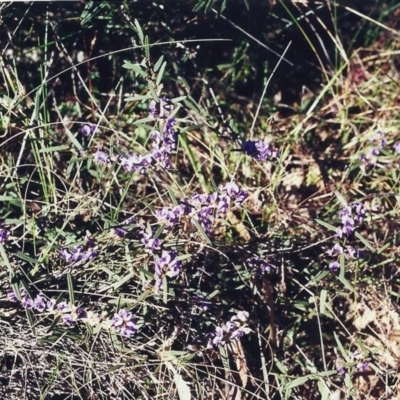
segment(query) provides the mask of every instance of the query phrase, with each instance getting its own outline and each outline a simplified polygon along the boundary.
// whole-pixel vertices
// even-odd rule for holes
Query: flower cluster
[[[133,322],[132,317],[132,313],[124,309],[120,309],[118,313],[115,313],[111,321],[111,326],[115,332],[119,333],[123,337],[131,337],[137,332],[138,326]]]
[[[58,304],[55,308],[56,311],[58,315],[60,315],[62,320],[64,324],[69,326],[71,325],[78,320],[85,320],[87,317],[87,312],[81,307],[77,307],[72,304],[68,304],[67,302],[63,301]]]
[[[359,350],[358,350],[349,355],[349,362],[348,366],[355,367],[356,372],[359,372],[364,373],[368,371],[369,367],[369,362],[364,360],[361,360],[364,358]],[[337,360],[337,370],[338,374],[342,375],[346,373],[347,371],[347,366],[343,365],[343,361]]]
[[[56,299],[51,299],[47,300],[43,294],[38,294],[33,300],[28,296],[25,289],[21,288],[19,291],[20,301],[21,306],[26,309],[36,310],[41,313],[45,311],[55,314],[60,316],[64,324],[69,326],[79,319],[85,319],[87,315],[86,311],[81,307],[76,307],[64,301],[56,305]],[[17,302],[19,301],[17,296],[14,291],[8,292],[8,297],[10,301]]]
[[[387,156],[390,152],[388,148],[388,143],[385,132],[378,130],[369,139],[370,144],[362,153],[359,158],[363,169],[370,168],[374,166],[380,161],[384,166],[391,167],[391,162],[381,156],[384,149]],[[397,162],[400,166],[399,154],[400,156],[400,142],[396,142],[392,147],[394,151],[393,155],[397,157]]]
[[[341,211],[339,215],[342,223],[342,227],[338,227],[335,234],[336,237],[342,239],[343,236],[348,237],[353,233],[357,225],[361,224],[364,221],[366,213],[365,207],[360,202],[354,202],[349,205],[344,207]],[[336,257],[343,253],[353,259],[362,258],[363,256],[362,251],[358,250],[351,246],[343,246],[339,243],[335,243],[333,247],[328,252],[329,257]],[[336,272],[340,267],[339,261],[337,259],[330,262],[329,268],[332,272]]]
[[[138,154],[132,153],[125,155],[121,155],[118,160],[121,167],[127,172],[133,172],[146,173],[150,170],[156,167],[167,169],[171,168],[169,159],[171,154],[175,149],[178,138],[175,128],[176,121],[174,117],[169,117],[173,107],[172,103],[164,96],[159,102],[159,107],[157,107],[157,102],[153,100],[150,104],[150,116],[159,122],[160,130],[154,130],[151,134],[152,144],[152,148],[147,154]],[[111,160],[109,156],[103,149],[98,149],[93,156],[94,161],[99,164],[105,164]],[[81,129],[81,133],[86,136],[92,133],[92,126],[88,125],[84,125]]]
[[[4,244],[6,241],[9,235],[9,233],[6,229],[2,228],[2,226],[0,223],[0,244]]]
[[[272,158],[279,158],[279,151],[276,149],[269,143],[259,139],[257,140],[250,140],[242,142],[241,150],[246,154],[252,157],[261,162],[265,161]]]
[[[140,231],[140,235],[142,236],[141,241],[149,253],[153,254],[157,251],[161,251],[162,242],[160,239],[153,236],[154,235],[151,229],[146,230],[148,231],[144,231],[144,230]]]
[[[336,237],[342,238],[343,234],[347,236],[351,235],[355,229],[355,225],[360,224],[364,221],[365,217],[366,211],[364,207],[360,202],[354,202],[349,205],[344,207],[340,213],[339,216],[341,220],[343,226],[336,229]]]
[[[115,313],[112,319],[103,319],[98,313],[91,311],[86,311],[83,307],[74,305],[63,300],[57,304],[55,299],[46,299],[43,294],[39,294],[32,300],[28,295],[25,289],[21,288],[19,291],[19,300],[17,295],[13,290],[9,291],[7,295],[9,300],[13,302],[19,302],[22,307],[26,309],[35,310],[41,313],[45,311],[55,316],[60,318],[64,325],[70,326],[79,320],[92,326],[102,324],[107,328],[112,328],[114,332],[118,333],[124,337],[132,337],[139,328],[132,320],[132,314],[126,310],[122,309]]]
[[[208,195],[195,193],[189,198],[184,199],[181,204],[170,208],[164,208],[156,212],[156,216],[161,224],[162,222],[168,228],[175,226],[181,221],[182,217],[186,216],[199,223],[206,233],[210,233],[212,225],[214,220],[214,216],[221,217],[226,214],[231,204],[238,206],[242,205],[248,195],[245,191],[241,190],[235,182],[231,182],[220,188],[220,193],[215,193]]]
[[[215,332],[208,335],[208,341],[207,348],[211,348],[221,346],[241,337],[245,334],[249,333],[251,329],[247,326],[247,322],[249,315],[249,313],[245,311],[239,311],[237,315],[233,316],[230,320],[221,326],[217,326]]]
[[[246,261],[247,265],[258,275],[262,275],[266,273],[269,273],[274,267],[273,265],[257,256],[253,256]]]
[[[19,293],[20,301],[18,298],[17,294],[13,291],[9,291],[7,294],[8,299],[13,302],[20,302],[22,307],[26,309],[34,309],[40,312],[46,311],[44,309],[52,310],[54,305],[53,299],[48,301],[42,294],[38,294],[33,301],[28,295],[25,288],[20,288]]]
[[[96,258],[97,254],[97,247],[92,239],[87,238],[87,242],[85,245],[81,245],[75,246],[70,249],[64,248],[59,250],[61,257],[68,263],[74,265],[83,263],[87,261],[90,261]]]

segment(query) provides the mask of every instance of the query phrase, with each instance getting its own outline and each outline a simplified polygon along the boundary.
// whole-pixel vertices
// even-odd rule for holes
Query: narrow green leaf
[[[164,58],[164,55],[162,55],[157,61],[154,67],[154,72],[157,72],[161,66]]]
[[[70,149],[70,146],[68,145],[60,145],[58,146],[54,146],[42,149],[39,150],[38,153],[47,153],[59,151],[68,150]]]
[[[150,59],[150,52],[149,39],[147,35],[146,34],[144,41],[144,48],[145,56],[148,58],[146,59]]]
[[[374,247],[372,246],[370,242],[365,239],[360,233],[356,231],[355,234],[355,235],[367,248],[373,252],[375,251]]]
[[[326,222],[319,219],[315,219],[316,222],[323,226],[332,231],[336,231],[337,227],[334,226]]]
[[[159,72],[156,79],[156,84],[157,86],[161,83],[163,76],[167,63],[165,62],[164,61]]]
[[[72,277],[70,273],[67,273],[67,278],[69,294],[70,302],[72,304],[76,303],[75,302],[74,291]]]
[[[123,65],[121,66],[124,68],[132,70],[135,74],[144,77],[142,78],[146,78],[148,75],[148,73],[141,68],[143,67],[139,64],[134,64],[129,61],[125,60]]]
[[[74,145],[76,149],[78,149],[80,151],[83,149],[82,146],[71,131],[69,129],[65,128],[65,132],[66,132],[69,138]]]
[[[23,260],[33,264],[38,264],[38,261],[23,253],[19,252],[15,252],[15,256]]]
[[[175,104],[176,103],[178,103],[186,99],[188,97],[186,96],[180,96],[178,97],[177,97],[173,99],[171,99],[171,102]]]
[[[355,289],[353,287],[347,279],[341,276],[338,277],[338,278],[341,283],[350,291],[353,293],[355,293]]]
[[[135,19],[134,22],[136,29],[138,35],[141,43],[144,44],[144,35],[141,27],[137,19]]]
[[[137,303],[141,303],[143,301],[153,293],[153,291],[151,290],[145,290],[137,299]]]
[[[10,275],[10,278],[14,277],[14,271],[12,267],[8,258],[7,253],[4,248],[3,244],[0,243],[0,255],[3,261],[2,263],[4,266],[4,264],[6,265]]]
[[[124,98],[124,101],[128,102],[129,101],[139,101],[148,100],[152,99],[152,96],[148,94],[144,95],[140,95],[128,96]]]
[[[327,294],[328,293],[326,289],[322,289],[321,291],[320,298],[320,314],[324,314],[326,308],[326,304]]]
[[[314,379],[313,376],[314,375],[305,375],[307,376],[300,377],[289,382],[288,383],[285,388],[286,390],[294,388],[302,385],[308,381]]]

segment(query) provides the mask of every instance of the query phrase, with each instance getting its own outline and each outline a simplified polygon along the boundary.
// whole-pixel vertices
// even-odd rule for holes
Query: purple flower
[[[359,202],[352,202],[351,205],[356,214],[356,219],[358,223],[360,223],[364,220],[366,213],[366,211],[364,205]]]
[[[96,131],[96,125],[94,124],[86,124],[81,127],[80,132],[84,137],[88,136],[92,134]]]
[[[335,261],[334,261],[329,264],[329,268],[331,272],[336,272],[339,268],[340,270],[340,266],[339,262]]]
[[[39,294],[39,296],[38,294],[34,300],[34,307],[37,311],[42,312],[45,310],[46,306],[46,300],[43,295]]]
[[[132,313],[127,311],[124,309],[120,309],[118,313],[116,313],[111,321],[111,325],[115,332],[119,333],[122,337],[132,337],[136,332],[138,327],[132,320]]]
[[[361,362],[357,364],[356,367],[360,372],[366,372],[368,370],[369,364],[370,363],[366,362],[361,363]]]
[[[163,129],[164,136],[164,140],[165,144],[169,145],[171,149],[174,149],[176,145],[177,139],[177,135],[174,129],[174,127],[176,122],[175,118],[171,118],[166,121],[166,122]]]
[[[67,302],[64,301],[57,304],[57,311],[61,312],[62,313],[66,313],[70,311],[70,308]]]
[[[161,256],[156,262],[155,266],[156,276],[160,277],[164,272],[167,277],[174,277],[178,276],[181,270],[181,263],[177,260],[175,251],[163,251]]]
[[[372,143],[377,143],[379,148],[383,148],[387,143],[387,141],[385,137],[385,132],[384,132],[380,130],[370,137],[369,141]],[[379,152],[378,153],[379,155]]]
[[[246,261],[249,267],[253,269],[257,274],[261,275],[269,272],[274,268],[271,264],[257,256],[255,256],[250,258]]]
[[[76,318],[78,319],[82,319],[87,318],[87,313],[85,309],[83,307],[79,306],[75,308],[74,313],[76,314]]]
[[[197,213],[196,218],[202,227],[205,231],[205,232],[209,233],[211,229],[213,221],[212,217],[213,215],[213,209],[210,207],[204,207]]]
[[[64,324],[69,326],[73,324],[74,322],[74,320],[71,314],[62,314],[61,318]]]
[[[224,192],[234,201],[237,206],[241,205],[247,197],[248,196],[246,192],[240,189],[239,189],[238,185],[234,182],[229,182],[231,183],[228,183],[223,187],[220,189]]]
[[[230,321],[226,323],[216,327],[214,334],[207,334],[208,340],[207,348],[212,348],[215,346],[225,345],[228,342],[233,340],[238,339],[250,330],[246,326],[247,321],[249,316],[248,312],[243,311],[239,311],[237,315],[232,317]]]
[[[342,231],[345,235],[349,236],[354,231],[354,227],[352,225],[348,224],[342,227]]]
[[[52,298],[48,300],[46,305],[49,312],[53,311],[56,304],[56,300]]]
[[[168,98],[164,96],[164,97],[161,98],[159,102],[152,100],[149,105],[150,115],[152,118],[156,119],[160,118],[164,119],[168,117],[173,109],[173,105],[172,104]]]
[[[394,149],[397,154],[400,154],[400,142],[396,142],[393,146]]]
[[[230,201],[230,197],[225,195],[220,195],[218,198],[217,210],[218,214],[226,214],[229,208]]]
[[[340,366],[338,367],[337,368],[337,373],[340,375],[342,375],[346,373],[346,371],[345,367],[341,366]]]
[[[174,206],[170,211],[168,208],[164,208],[160,210],[156,211],[156,216],[159,221],[162,222],[166,223],[167,226],[173,226],[178,224],[180,220],[181,216],[185,215],[186,207],[183,205],[176,205],[178,206]]]
[[[94,154],[93,158],[95,162],[96,162],[100,164],[106,164],[108,160],[108,157],[106,153],[102,150],[98,149]]]
[[[158,114],[157,107],[157,102],[154,100],[152,100],[149,105],[150,115],[151,117],[155,119],[157,118],[159,113]]]
[[[275,158],[279,156],[278,151],[272,148],[269,143],[267,143],[261,140],[257,140],[253,141],[249,140],[242,143],[241,150],[246,154],[262,162],[270,158]]]
[[[8,299],[13,302],[17,302],[18,300],[18,299],[14,291],[12,290],[7,293],[7,295]]]
[[[153,238],[153,234],[151,230],[146,232],[142,232],[143,237],[141,240],[142,244],[143,244],[153,253],[161,249],[161,240],[157,238]]]
[[[114,227],[113,231],[115,234],[121,238],[125,237],[127,235],[128,231],[126,229],[119,227],[115,228]]]
[[[21,304],[23,308],[30,309],[32,309],[34,307],[34,303],[33,300],[28,297],[23,297],[21,300]]]
[[[328,250],[328,254],[331,256],[336,256],[342,253],[343,253],[343,247],[340,245],[336,243],[333,247],[332,249]]]
[[[97,255],[97,247],[95,247],[95,242],[91,238],[87,238],[87,245],[85,246],[76,246],[72,248],[68,252],[68,249],[60,249],[59,252],[62,258],[69,263],[74,264],[87,261],[93,260]],[[88,249],[86,251],[85,247]]]
[[[370,149],[372,150],[370,151],[372,156],[378,156],[380,153],[380,149],[378,147],[374,147]]]

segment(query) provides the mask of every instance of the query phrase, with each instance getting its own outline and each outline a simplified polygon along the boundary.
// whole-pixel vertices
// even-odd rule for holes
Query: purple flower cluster
[[[169,99],[165,96],[164,96],[157,102],[154,100],[151,101],[149,107],[150,111],[150,115],[153,119],[157,120],[161,119],[167,119],[173,110],[173,105]]]
[[[0,244],[4,244],[8,238],[9,234],[9,233],[6,229],[2,228],[2,226],[0,223]]]
[[[171,278],[177,277],[180,273],[182,269],[181,262],[177,258],[177,254],[173,251],[167,251],[163,250],[161,257],[156,260],[155,265],[155,281],[156,281],[155,285],[156,289],[160,289],[162,284],[162,280],[163,276],[167,276]]]
[[[363,205],[358,202],[354,202],[349,205],[344,207],[341,211],[339,215],[342,223],[342,227],[338,227],[335,234],[336,237],[342,239],[344,234],[347,237],[353,233],[357,225],[361,224],[365,219],[366,211]],[[351,246],[347,246],[343,247],[341,244],[337,243],[327,252],[330,257],[337,257],[341,254],[345,254],[354,259],[362,258],[363,254],[361,250],[358,250]],[[340,269],[340,264],[337,259],[330,262],[329,267],[330,271],[335,272]]]
[[[244,202],[248,195],[245,191],[241,190],[235,182],[231,182],[220,188],[221,193],[205,194],[194,193],[190,198],[184,199],[181,204],[170,208],[164,208],[156,212],[156,216],[161,224],[162,222],[168,229],[180,223],[182,217],[187,216],[193,220],[197,221],[206,233],[210,233],[214,218],[223,216],[228,210],[231,205],[240,206]]]
[[[41,294],[38,294],[33,300],[29,297],[25,289],[26,288],[20,288],[19,293],[20,301],[18,298],[17,294],[13,291],[9,291],[7,294],[9,300],[13,302],[20,302],[21,306],[26,309],[34,309],[40,312],[42,312],[46,310],[51,311],[54,306],[54,299],[48,300]]]
[[[96,258],[97,254],[97,247],[92,239],[88,238],[87,237],[87,241],[86,245],[81,245],[73,247],[70,249],[64,248],[59,250],[60,255],[64,260],[70,264],[74,264],[83,263],[87,261],[90,261]]]
[[[177,134],[174,128],[176,123],[175,118],[169,116],[173,108],[172,105],[166,97],[163,97],[160,101],[160,107],[157,107],[157,103],[153,100],[150,104],[150,115],[159,122],[162,127],[161,131],[157,130],[154,130],[151,135],[152,143],[152,150],[148,153],[144,155],[130,154],[124,157],[120,157],[120,162],[123,169],[128,172],[137,171],[141,173],[145,173],[156,166],[159,166],[164,169],[168,169],[171,167],[169,159],[171,154],[176,147],[177,139],[178,141]]]
[[[60,315],[62,320],[64,324],[69,326],[71,325],[78,320],[83,320],[87,318],[87,312],[81,307],[77,307],[64,301],[57,304],[56,309],[57,313]]]
[[[118,237],[123,238],[128,234],[128,228],[127,228],[120,226],[115,228],[114,228],[111,230],[113,234],[117,235]],[[123,221],[122,225],[127,225],[138,224],[135,218],[136,217],[129,217],[129,218],[124,221]]]
[[[380,163],[389,168],[392,166],[391,162],[387,159],[381,157],[382,150],[386,149],[386,156],[389,152],[387,147],[388,143],[385,132],[378,130],[369,139],[370,145],[360,156],[360,161],[364,169],[373,167],[377,164],[379,159]],[[392,147],[394,151],[394,154],[397,158],[397,165],[400,166],[400,162],[399,158],[400,152],[400,142],[396,142]]]
[[[242,142],[241,150],[246,154],[252,157],[261,162],[265,161],[272,158],[279,158],[279,151],[270,145],[272,144],[259,139],[257,140],[250,140]]]
[[[123,337],[132,337],[137,331],[138,327],[132,319],[132,313],[124,309],[120,309],[118,313],[115,313],[111,321],[111,326],[114,331],[118,333]]]
[[[152,253],[153,254],[157,251],[161,251],[162,242],[159,238],[155,238],[151,229],[150,229],[146,231],[141,231],[140,233],[142,237],[140,242],[144,245],[148,252]]]
[[[275,268],[273,265],[257,256],[253,256],[246,261],[247,265],[258,275],[262,275],[266,273],[268,273],[274,268]]]
[[[211,348],[221,346],[226,344],[233,340],[238,339],[244,335],[250,332],[250,330],[247,325],[247,321],[249,316],[249,313],[245,311],[240,311],[227,322],[221,326],[217,326],[215,332],[207,335],[208,337],[208,341],[207,348]]]
[[[20,302],[21,306],[26,309],[35,310],[41,313],[46,311],[60,318],[64,325],[68,326],[72,325],[79,320],[92,326],[102,323],[102,319],[96,312],[90,311],[86,311],[83,307],[74,305],[65,301],[62,301],[56,305],[56,299],[46,299],[43,294],[38,294],[33,300],[28,296],[24,287],[19,290],[19,300],[17,295],[13,290],[9,291],[7,295],[9,300],[13,302]],[[105,319],[103,322],[106,328],[111,328],[117,333],[124,337],[132,337],[139,327],[132,321],[132,314],[121,308],[118,313],[115,313],[113,319]]]
[[[173,108],[172,103],[164,96],[160,101],[160,107],[157,107],[157,103],[153,100],[150,104],[150,115],[160,123],[161,130],[154,130],[151,135],[152,143],[152,147],[151,151],[143,155],[132,153],[119,157],[119,162],[122,168],[127,172],[138,172],[143,174],[156,167],[160,167],[167,170],[171,167],[170,162],[170,155],[175,149],[178,138],[174,127],[176,123],[175,118],[169,116]],[[101,164],[105,164],[110,161],[109,155],[103,150],[99,149],[92,155],[95,162]],[[89,135],[91,129],[89,125],[84,125],[81,131],[84,136]]]
[[[357,373],[358,372],[364,373],[368,371],[369,367],[369,363],[368,361],[362,360],[364,358],[361,352],[362,351],[357,350],[349,355],[349,357],[350,361],[349,366],[355,367]],[[337,370],[338,374],[343,374],[347,372],[347,369],[338,359],[337,364]]]
[[[355,229],[356,224],[360,224],[364,221],[365,217],[366,211],[364,207],[360,202],[354,202],[349,205],[344,207],[340,213],[339,216],[342,222],[342,227],[337,228],[335,236],[342,239],[343,234],[347,236],[351,235]]]

